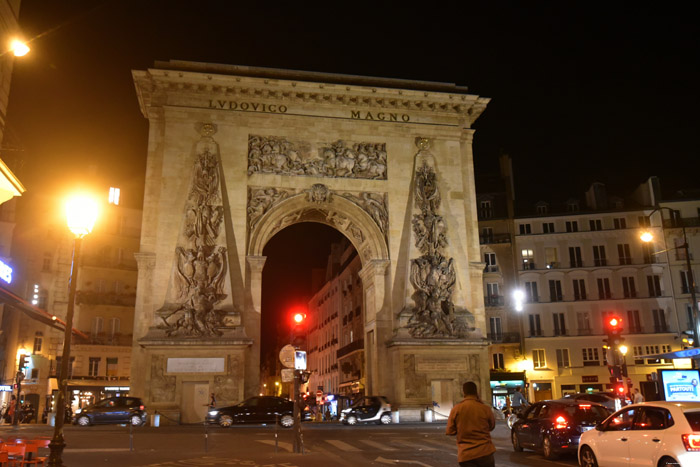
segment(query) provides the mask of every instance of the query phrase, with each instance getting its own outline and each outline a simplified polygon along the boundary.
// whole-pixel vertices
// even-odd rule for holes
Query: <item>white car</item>
[[[627,406],[611,415],[594,429],[583,433],[580,440],[578,454],[579,464],[586,467],[671,466],[700,466],[700,402],[676,402],[656,401]]]

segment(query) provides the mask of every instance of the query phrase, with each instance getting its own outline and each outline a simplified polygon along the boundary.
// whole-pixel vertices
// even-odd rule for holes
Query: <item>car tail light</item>
[[[579,408],[585,410],[591,409],[591,404],[579,404]]]
[[[686,450],[687,451],[697,452],[700,451],[700,434],[682,434],[682,440]]]
[[[555,424],[554,425],[555,429],[563,429],[567,428],[568,424],[567,420],[562,416],[558,416],[555,420]]]

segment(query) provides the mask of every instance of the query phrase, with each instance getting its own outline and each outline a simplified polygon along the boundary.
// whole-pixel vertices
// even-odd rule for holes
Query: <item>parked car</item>
[[[553,459],[560,453],[567,452],[576,452],[581,434],[593,428],[608,417],[609,411],[603,406],[597,403],[567,399],[540,401],[530,406],[513,425],[511,432],[512,445],[515,451],[521,451],[525,448],[543,452],[544,458]]]
[[[340,421],[347,425],[355,425],[358,423],[374,422],[378,424],[390,424],[392,420],[391,413],[391,406],[386,398],[382,396],[368,396],[360,399],[350,407],[341,411]]]
[[[656,401],[632,405],[624,408],[613,414],[593,430],[583,434],[580,441],[578,457],[580,465],[589,467],[633,465],[638,466],[700,466],[700,402],[676,402]]]
[[[579,401],[585,401],[594,402],[605,406],[612,413],[622,408],[623,406],[630,405],[632,402],[626,395],[624,399],[619,398],[614,392],[611,391],[607,392],[596,392],[590,393],[572,394],[564,396],[565,399],[573,399]]]
[[[125,424],[129,423],[135,426],[145,424],[147,413],[144,405],[140,398],[133,397],[114,397],[102,400],[94,404],[81,409],[76,410],[74,417],[74,423],[82,426],[86,426],[94,424]]]
[[[292,427],[294,423],[293,412],[294,403],[288,399],[272,396],[256,396],[243,401],[235,405],[221,408],[214,408],[209,410],[206,419],[208,423],[217,424],[223,427],[229,427],[234,424],[241,423],[273,423],[277,422],[282,426],[286,428]]]

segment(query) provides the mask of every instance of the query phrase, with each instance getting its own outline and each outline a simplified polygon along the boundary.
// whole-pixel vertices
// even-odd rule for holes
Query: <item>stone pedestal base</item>
[[[464,382],[471,381],[477,383],[482,401],[490,401],[488,346],[484,340],[475,341],[446,340],[407,340],[390,342],[387,347],[394,374],[388,376],[393,377],[394,385],[394,393],[388,396],[394,410],[399,410],[401,421],[422,421],[425,410],[432,409],[436,420],[446,418],[453,405],[463,399],[462,386]]]

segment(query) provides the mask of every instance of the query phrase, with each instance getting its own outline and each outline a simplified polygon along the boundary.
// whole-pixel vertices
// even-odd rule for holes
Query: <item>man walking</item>
[[[464,399],[452,408],[448,420],[446,430],[446,435],[456,435],[458,450],[458,460],[460,467],[495,467],[494,453],[496,449],[491,439],[490,433],[495,427],[495,419],[491,407],[481,402],[478,397],[477,388],[475,382],[466,382],[463,386]]]
[[[638,404],[644,402],[645,400],[638,388],[635,388],[634,391],[634,404]]]
[[[522,392],[522,387],[518,386],[515,393],[512,395],[512,399],[511,406],[513,410],[513,413],[517,414],[521,412],[525,408],[529,405],[529,404]]]

